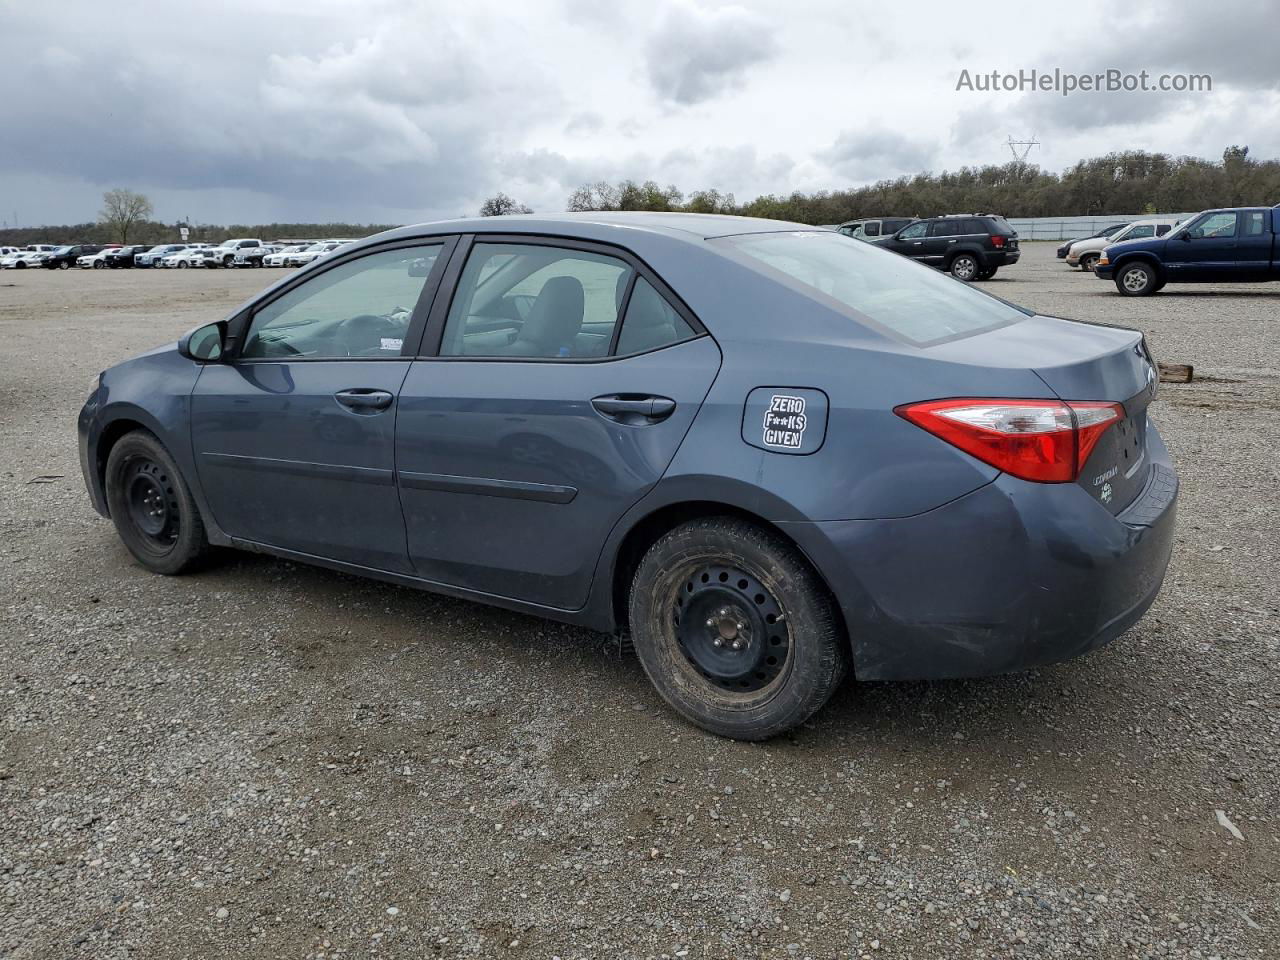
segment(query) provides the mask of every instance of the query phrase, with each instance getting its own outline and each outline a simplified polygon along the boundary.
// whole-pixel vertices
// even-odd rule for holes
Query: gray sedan
[[[882,249],[806,225],[719,216],[615,213],[454,221],[401,228],[355,243],[285,278],[229,316],[102,373],[79,417],[80,458],[90,498],[142,566],[165,575],[195,570],[217,546],[252,550],[628,635],[660,695],[691,722],[728,737],[762,740],[796,726],[820,708],[849,670],[861,681],[971,676],[1023,669],[1075,656],[1112,640],[1142,616],[1160,590],[1173,538],[1177,477],[1147,409],[1157,387],[1151,358],[1140,333],[1035,315]]]

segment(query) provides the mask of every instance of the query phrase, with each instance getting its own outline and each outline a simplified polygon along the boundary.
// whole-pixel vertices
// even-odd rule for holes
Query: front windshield
[[[799,232],[746,234],[715,241],[726,243],[763,267],[760,271],[825,304],[852,313],[855,319],[918,345],[975,334],[1020,320],[1031,314],[882,247],[864,243],[830,232]]]

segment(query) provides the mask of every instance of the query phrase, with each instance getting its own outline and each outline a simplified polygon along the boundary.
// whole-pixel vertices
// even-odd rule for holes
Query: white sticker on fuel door
[[[807,423],[805,397],[776,394],[771,397],[769,405],[764,415],[763,428],[763,441],[766,446],[788,449],[798,449],[802,446]]]

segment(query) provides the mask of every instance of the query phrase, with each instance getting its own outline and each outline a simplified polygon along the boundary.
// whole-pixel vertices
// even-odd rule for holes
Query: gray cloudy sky
[[[761,193],[845,187],[912,172],[1007,160],[1006,136],[1037,136],[1043,144],[1030,159],[1057,171],[1082,157],[1129,147],[1217,157],[1226,143],[1247,143],[1256,156],[1280,157],[1280,4],[1271,0],[1216,0],[1212,3],[1127,2],[1109,12],[1041,3],[974,16],[972,5],[809,0],[738,2],[551,0],[521,4],[300,0],[66,4],[0,1],[0,57],[7,79],[0,103],[0,219],[27,224],[91,220],[104,189],[122,185],[151,195],[159,218],[220,222],[308,221],[407,222],[474,213],[484,197],[500,189],[540,210],[561,210],[571,189],[589,180],[650,177],[686,190],[714,187],[746,199]],[[1212,93],[1142,94],[981,93],[955,90],[960,71],[1056,69],[1077,73],[1105,70],[1211,73]]]

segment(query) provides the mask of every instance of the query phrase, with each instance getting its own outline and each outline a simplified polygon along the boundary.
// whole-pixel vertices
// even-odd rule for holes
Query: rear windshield
[[[1032,314],[893,252],[831,232],[801,232],[747,234],[723,238],[714,242],[727,243],[766,268],[761,271],[789,283],[792,288],[828,305],[851,313],[855,319],[919,346],[971,335],[1006,325]]]

